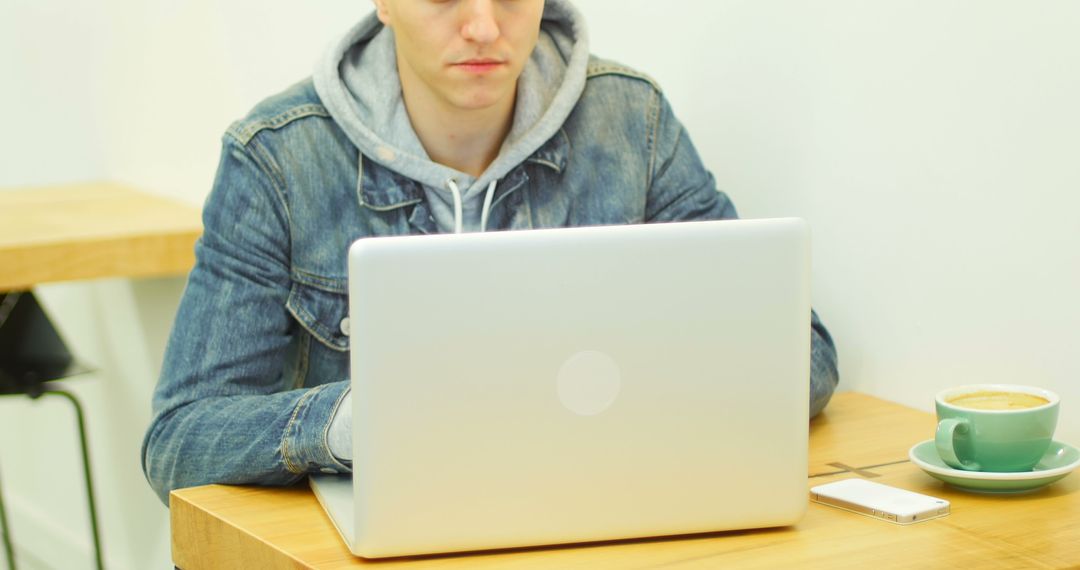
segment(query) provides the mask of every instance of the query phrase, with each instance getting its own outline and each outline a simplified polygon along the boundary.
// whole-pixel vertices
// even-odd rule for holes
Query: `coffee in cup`
[[[978,391],[959,395],[946,399],[948,403],[958,407],[985,410],[1017,410],[1037,407],[1046,405],[1050,403],[1048,399],[1038,395],[1020,392],[998,391]]]
[[[1053,392],[1039,388],[1016,385],[972,385],[951,388],[938,394],[935,404],[938,420],[935,440],[940,459],[953,468],[972,471],[1013,472],[1029,471],[1037,464],[1050,445],[1056,425],[1060,400]]]

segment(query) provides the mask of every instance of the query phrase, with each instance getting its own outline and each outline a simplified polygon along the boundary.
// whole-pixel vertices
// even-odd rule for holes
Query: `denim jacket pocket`
[[[329,291],[294,281],[287,300],[286,307],[304,329],[320,342],[333,350],[344,352],[349,351],[348,324],[348,300],[346,294]]]

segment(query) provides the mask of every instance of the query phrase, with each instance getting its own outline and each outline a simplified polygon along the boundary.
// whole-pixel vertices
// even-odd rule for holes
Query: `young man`
[[[582,16],[565,0],[377,0],[376,11],[336,44],[311,78],[265,101],[226,132],[218,174],[204,211],[205,230],[180,308],[153,403],[154,415],[143,445],[143,470],[163,501],[174,488],[210,483],[289,484],[312,472],[347,472],[350,467],[346,250],[355,239],[370,236],[736,218],[735,207],[717,187],[657,85],[648,77],[618,64],[590,57]],[[812,324],[811,414],[823,409],[837,384],[836,354],[828,333],[814,314]],[[438,295],[438,289],[419,283],[416,294]],[[405,327],[443,326],[439,323],[405,323]]]

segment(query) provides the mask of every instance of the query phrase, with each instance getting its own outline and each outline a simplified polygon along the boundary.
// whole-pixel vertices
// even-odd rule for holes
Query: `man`
[[[311,78],[265,101],[226,132],[218,174],[204,210],[205,230],[172,333],[143,448],[143,470],[164,502],[170,489],[208,483],[289,484],[312,472],[346,472],[351,468],[346,251],[353,240],[368,236],[735,218],[735,207],[716,185],[656,84],[650,78],[617,64],[589,57],[583,19],[565,0],[377,0],[375,14],[361,22],[333,47]],[[814,314],[810,413],[822,410],[837,383],[835,350],[828,333]],[[438,289],[419,283],[416,294],[438,295]],[[445,326],[441,323],[404,323],[404,327]]]

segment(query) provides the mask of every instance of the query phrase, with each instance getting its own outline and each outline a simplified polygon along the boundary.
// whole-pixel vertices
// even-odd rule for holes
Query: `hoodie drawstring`
[[[462,211],[462,200],[460,190],[453,179],[447,179],[447,185],[453,195],[454,211],[454,233],[457,234],[462,233],[463,216]]]
[[[492,180],[489,185],[486,192],[482,210],[480,231],[482,232],[486,231],[487,223],[492,200],[496,186],[496,180]]]
[[[454,179],[450,178],[446,183],[453,196],[454,208],[454,233],[462,233],[463,229],[463,213],[461,192]],[[497,180],[492,180],[487,188],[483,204],[483,208],[481,213],[480,232],[486,231],[487,222],[492,201],[497,182]]]

